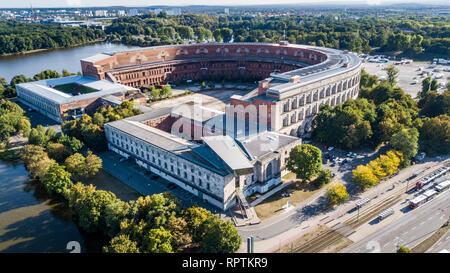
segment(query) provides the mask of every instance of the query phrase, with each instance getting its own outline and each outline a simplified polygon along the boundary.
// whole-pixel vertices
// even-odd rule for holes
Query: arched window
[[[271,162],[267,165],[266,170],[266,178],[269,179],[272,177],[272,162]]]

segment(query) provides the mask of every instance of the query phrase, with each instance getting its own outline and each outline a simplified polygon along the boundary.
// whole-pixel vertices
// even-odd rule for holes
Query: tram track
[[[367,208],[360,213],[359,220],[357,216],[354,216],[347,220],[343,223],[338,225],[330,230],[325,231],[318,234],[317,237],[308,242],[305,243],[292,249],[292,252],[299,253],[316,253],[321,251],[345,238],[350,234],[351,234],[353,229],[365,223],[371,219],[375,218],[378,214],[391,206],[396,203],[400,200],[400,196],[392,196]]]

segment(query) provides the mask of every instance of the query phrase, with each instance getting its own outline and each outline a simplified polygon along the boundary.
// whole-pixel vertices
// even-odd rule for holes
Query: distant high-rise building
[[[118,10],[117,13],[118,16],[125,16],[126,15],[125,10]]]
[[[137,16],[138,14],[138,10],[136,9],[130,9],[129,13],[130,11],[130,16]]]
[[[181,15],[181,9],[179,8],[175,8],[173,9],[167,10],[167,14],[170,15]]]
[[[229,15],[230,14],[229,9],[230,8],[225,8],[224,11],[225,14]]]
[[[106,10],[95,10],[95,13],[94,13],[96,17],[107,17],[108,15],[108,11]]]

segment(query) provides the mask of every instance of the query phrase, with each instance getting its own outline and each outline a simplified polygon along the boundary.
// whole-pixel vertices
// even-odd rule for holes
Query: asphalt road
[[[450,251],[450,231],[446,231],[448,232],[438,240],[427,252],[428,253],[439,253],[444,250],[449,251]]]
[[[398,246],[405,246],[411,249],[430,236],[437,230],[449,219],[450,213],[450,190],[447,190],[426,203],[420,207],[410,211],[400,218],[391,224],[372,234],[360,241],[355,243],[341,251],[347,253],[373,253],[377,252],[386,253],[396,253]]]

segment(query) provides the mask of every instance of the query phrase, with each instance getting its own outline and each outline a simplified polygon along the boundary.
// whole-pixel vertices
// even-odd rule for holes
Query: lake
[[[67,69],[69,72],[74,73],[81,72],[80,60],[93,55],[104,52],[120,50],[132,49],[136,47],[110,43],[97,43],[88,45],[62,49],[57,49],[27,54],[4,56],[0,56],[0,77],[5,78],[8,82],[16,75],[22,74],[28,77],[31,77],[40,72],[47,69],[55,70],[60,73],[63,69]]]

